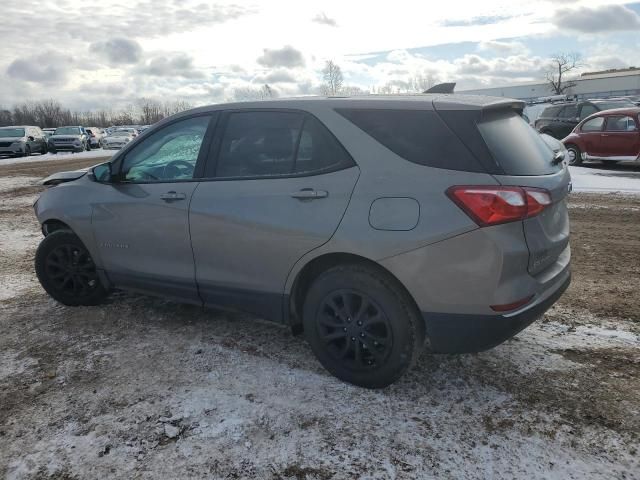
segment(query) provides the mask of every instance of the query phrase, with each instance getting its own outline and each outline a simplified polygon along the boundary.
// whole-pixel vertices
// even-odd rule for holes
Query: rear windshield
[[[542,175],[551,174],[562,168],[562,164],[552,165],[554,153],[535,130],[514,111],[507,110],[484,115],[482,121],[478,123],[478,128],[495,161],[497,162],[507,175]]]
[[[411,162],[431,167],[474,172],[485,172],[484,168],[434,111],[422,110],[369,109],[337,109],[336,111],[395,154]]]

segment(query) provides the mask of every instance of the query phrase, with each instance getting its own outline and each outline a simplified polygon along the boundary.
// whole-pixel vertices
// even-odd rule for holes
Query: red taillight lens
[[[454,186],[445,191],[447,195],[480,226],[489,226],[521,220],[538,214],[551,204],[551,198],[549,192],[543,189],[524,187],[500,186]]]

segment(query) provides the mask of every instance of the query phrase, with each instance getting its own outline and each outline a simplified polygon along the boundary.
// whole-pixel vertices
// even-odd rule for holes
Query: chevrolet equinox
[[[57,173],[43,181],[48,187],[34,207],[44,235],[34,262],[41,285],[54,299],[66,305],[97,305],[115,288],[138,291],[190,303],[240,309],[303,331],[315,355],[327,370],[344,381],[370,388],[385,387],[398,379],[424,350],[439,353],[476,352],[496,346],[529,325],[554,303],[570,283],[569,227],[566,202],[571,178],[563,161],[521,117],[524,104],[516,100],[456,95],[420,95],[403,97],[303,98],[209,106],[187,111],[163,120],[124,147],[111,161],[84,171]]]

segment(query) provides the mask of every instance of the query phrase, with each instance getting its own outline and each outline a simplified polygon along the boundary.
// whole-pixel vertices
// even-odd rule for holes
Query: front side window
[[[611,116],[608,117],[605,130],[613,132],[626,132],[635,131],[637,128],[636,123],[632,117],[626,116]]]
[[[208,115],[191,118],[175,122],[163,128],[147,138],[133,148],[126,156],[123,163],[121,174],[124,180],[132,182],[166,182],[192,179],[199,154],[211,117]]]
[[[581,130],[583,132],[592,132],[601,131],[604,121],[604,117],[596,117],[587,121],[582,125]]]

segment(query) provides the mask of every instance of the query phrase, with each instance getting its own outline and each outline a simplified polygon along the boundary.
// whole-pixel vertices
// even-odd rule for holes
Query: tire
[[[86,151],[90,151],[91,149],[90,141],[87,141],[85,145],[85,149]]]
[[[27,157],[31,156],[31,147],[28,145],[26,145],[25,148],[24,156]]]
[[[94,305],[100,304],[108,294],[97,274],[95,265],[88,251],[79,238],[72,232],[68,230],[57,230],[46,236],[41,242],[36,252],[35,261],[35,268],[37,277],[45,291],[55,300],[67,306]]]
[[[45,155],[47,152],[47,148],[46,144],[44,144],[41,149],[40,153],[42,154],[40,155]]]
[[[416,361],[424,342],[424,326],[412,301],[392,277],[372,267],[354,264],[334,267],[324,272],[313,282],[306,295],[303,310],[303,322],[306,338],[319,361],[329,372],[341,380],[364,388],[383,388],[398,380]]]
[[[53,149],[52,149],[48,151],[50,152],[49,153],[53,154],[57,154],[57,151]]]
[[[583,161],[579,147],[573,144],[566,145],[566,147],[569,153],[568,163],[573,166],[577,166],[581,165]]]

